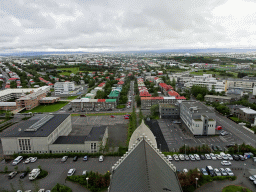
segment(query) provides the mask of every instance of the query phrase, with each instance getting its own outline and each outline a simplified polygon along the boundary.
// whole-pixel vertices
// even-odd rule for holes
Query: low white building
[[[195,135],[215,135],[216,121],[216,117],[214,112],[209,109],[204,105],[200,102],[196,101],[182,101],[180,105],[180,117],[184,123],[194,136]]]
[[[72,82],[58,82],[54,84],[54,87],[55,95],[66,95],[75,90],[75,84]]]

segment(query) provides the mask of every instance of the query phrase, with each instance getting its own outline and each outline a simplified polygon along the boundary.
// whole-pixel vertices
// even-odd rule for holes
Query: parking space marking
[[[228,142],[225,138],[221,137],[219,138],[224,142]]]
[[[214,138],[219,142],[222,142],[217,139],[219,138]]]
[[[196,144],[197,142],[193,137],[193,142],[194,140]]]

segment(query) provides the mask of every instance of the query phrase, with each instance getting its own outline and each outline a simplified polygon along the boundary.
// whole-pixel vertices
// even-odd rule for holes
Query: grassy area
[[[85,115],[88,116],[101,116],[116,115],[123,115],[130,114],[132,113],[123,112],[121,113],[90,113]],[[71,114],[71,116],[80,116],[80,114]]]
[[[125,108],[125,105],[117,105],[117,107],[115,108],[120,109]]]
[[[26,110],[21,112],[21,113],[36,112],[54,112],[59,110],[63,107],[69,103],[70,102],[57,102],[59,103],[44,105],[40,105],[37,107],[31,110]]]
[[[6,113],[6,111],[7,110],[0,110],[0,114]],[[7,112],[11,112],[12,111],[7,111]]]
[[[220,75],[220,72],[209,71],[203,72],[205,71],[199,71],[197,72],[190,72],[191,75],[195,75],[202,76],[204,74],[215,74],[217,78],[218,77],[224,77]],[[234,78],[237,78],[237,73],[233,72],[228,72],[234,74]]]
[[[79,72],[79,67],[75,67],[71,68],[59,68],[59,70],[63,70],[70,71],[72,72],[63,72],[59,74],[61,75],[67,75],[68,76],[72,73],[77,74],[75,73]]]
[[[69,100],[73,100],[77,98],[79,96],[70,96],[66,99]]]
[[[249,189],[241,186],[229,185],[231,186],[228,186],[224,188],[223,188],[222,192],[253,192]]]

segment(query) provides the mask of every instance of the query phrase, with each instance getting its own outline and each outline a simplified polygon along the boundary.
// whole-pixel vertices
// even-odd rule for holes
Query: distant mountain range
[[[243,49],[233,48],[235,49],[229,48],[210,48],[208,49],[163,49],[159,50],[133,51],[123,51],[103,52],[96,52],[99,53],[129,53],[127,54],[135,53],[139,54],[144,53],[241,53],[252,52],[256,52],[256,49]],[[88,52],[83,52],[79,51],[77,52],[59,51],[55,51],[53,52],[25,52],[5,53],[0,53],[0,56],[34,56],[47,55],[66,54],[83,54],[90,53]],[[93,52],[89,52],[91,53],[93,53]]]

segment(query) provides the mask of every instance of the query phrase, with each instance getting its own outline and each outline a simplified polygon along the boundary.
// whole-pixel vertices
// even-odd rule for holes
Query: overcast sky
[[[39,51],[118,51],[141,50],[170,49],[185,48],[256,48],[256,0],[94,0],[13,0],[0,0],[0,21],[1,25],[0,30],[0,52]]]

